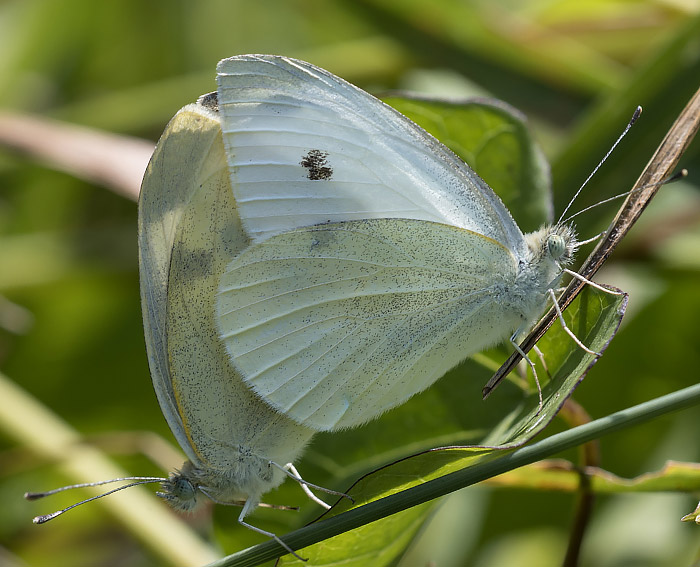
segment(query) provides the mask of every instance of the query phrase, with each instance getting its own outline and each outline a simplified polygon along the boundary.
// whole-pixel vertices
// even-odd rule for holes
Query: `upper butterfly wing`
[[[248,384],[273,407],[303,425],[322,431],[356,426],[401,403],[428,386],[470,354],[501,340],[521,322],[504,320],[503,302],[493,301],[516,276],[517,260],[502,244],[478,234],[444,224],[408,219],[378,219],[343,222],[293,230],[251,245],[232,261],[222,278],[217,304],[219,327],[230,357]]]
[[[372,218],[411,218],[445,223],[477,232],[504,244],[518,256],[525,255],[523,235],[499,198],[470,168],[442,144],[410,120],[369,94],[332,74],[302,61],[271,55],[245,55],[222,60],[217,67],[218,100],[233,189],[244,227],[254,241],[298,227],[321,223]]]

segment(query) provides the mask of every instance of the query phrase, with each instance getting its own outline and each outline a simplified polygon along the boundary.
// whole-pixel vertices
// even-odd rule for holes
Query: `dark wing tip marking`
[[[330,180],[333,174],[333,170],[330,166],[328,160],[328,153],[316,149],[312,149],[302,159],[300,163],[302,166],[308,170],[307,177],[311,180]]]

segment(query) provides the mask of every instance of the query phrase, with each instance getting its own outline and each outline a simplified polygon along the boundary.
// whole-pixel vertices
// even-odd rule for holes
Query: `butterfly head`
[[[239,472],[231,471],[225,472],[212,470],[205,467],[199,468],[190,461],[186,461],[180,470],[176,470],[161,482],[161,491],[156,494],[162,498],[173,508],[182,512],[194,512],[209,500],[217,504],[242,506],[249,501],[253,509],[257,504],[261,493],[270,489],[270,480],[265,481],[242,483]],[[282,473],[279,482],[285,478]]]

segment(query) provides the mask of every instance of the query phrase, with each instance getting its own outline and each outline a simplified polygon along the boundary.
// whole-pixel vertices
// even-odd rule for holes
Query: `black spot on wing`
[[[311,180],[328,180],[332,178],[333,170],[330,166],[328,160],[328,153],[315,149],[309,151],[302,159],[300,163],[302,166],[308,170],[307,178]]]
[[[214,112],[219,112],[218,99],[217,92],[213,92],[200,96],[196,102]]]

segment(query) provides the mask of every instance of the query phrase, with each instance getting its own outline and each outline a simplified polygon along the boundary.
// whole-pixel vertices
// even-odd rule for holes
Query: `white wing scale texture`
[[[217,309],[223,340],[234,364],[257,393],[283,413],[312,428],[324,430],[354,427],[397,405],[427,387],[465,357],[501,340],[522,322],[517,315],[508,315],[503,293],[517,277],[517,260],[501,244],[474,233],[446,225],[407,219],[378,219],[330,224],[293,230],[248,247],[230,264],[221,281]]]

